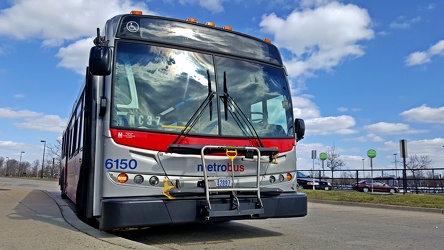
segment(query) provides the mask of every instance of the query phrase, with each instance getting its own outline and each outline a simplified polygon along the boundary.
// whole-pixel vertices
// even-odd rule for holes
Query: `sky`
[[[128,13],[132,10],[142,10],[144,14],[164,16],[184,20],[191,16],[200,22],[213,21],[219,26],[230,25],[237,31],[261,38],[269,38],[280,50],[285,63],[292,92],[295,117],[305,119],[306,135],[297,145],[298,169],[320,169],[319,160],[311,160],[311,151],[324,152],[333,147],[348,169],[369,169],[368,149],[374,149],[378,153],[372,161],[373,168],[394,168],[400,158],[399,140],[407,140],[407,155],[429,156],[435,168],[444,168],[444,29],[444,2],[437,0],[406,1],[402,0],[335,0],[258,0],[254,1],[238,0],[94,0],[1,0],[0,5],[0,157],[26,161],[41,160],[45,140],[47,146],[56,145],[56,140],[60,139],[73,105],[82,85],[90,47],[97,27],[102,28],[107,20],[115,15]]]

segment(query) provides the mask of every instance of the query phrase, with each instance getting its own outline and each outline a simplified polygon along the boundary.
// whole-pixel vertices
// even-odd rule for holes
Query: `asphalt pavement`
[[[148,245],[115,236],[115,235],[102,231],[96,229],[79,220],[67,200],[61,199],[59,191],[49,191],[36,189],[37,185],[29,184],[19,186],[6,182],[0,181],[0,249],[62,249],[66,250],[73,249],[105,249],[109,250],[120,249],[156,249]],[[350,206],[366,206],[390,209],[409,210],[444,214],[444,209],[432,209],[366,204],[343,202],[330,202],[334,204],[340,204]],[[309,200],[309,202],[330,203],[326,201]]]
[[[98,230],[84,223],[78,219],[73,210],[69,207],[68,203],[53,192],[48,191],[14,187],[0,182],[0,249],[62,249],[66,250],[71,249],[105,249],[109,250],[120,249],[155,249],[147,245],[121,238],[109,233]]]

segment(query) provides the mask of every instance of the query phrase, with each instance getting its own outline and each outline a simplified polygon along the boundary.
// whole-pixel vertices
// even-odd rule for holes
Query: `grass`
[[[407,206],[414,207],[435,208],[444,209],[444,196],[433,195],[415,194],[397,194],[393,195],[385,194],[375,194],[358,192],[348,191],[334,191],[312,190],[301,190],[298,192],[302,192],[307,194],[308,199],[319,200],[337,201],[344,202],[357,202],[377,204],[394,205]]]

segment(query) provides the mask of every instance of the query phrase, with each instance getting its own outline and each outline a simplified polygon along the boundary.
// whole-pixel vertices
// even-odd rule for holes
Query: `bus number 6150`
[[[110,170],[113,169],[119,170],[120,169],[125,169],[129,168],[129,169],[133,170],[137,168],[137,161],[134,159],[129,159],[131,160],[125,159],[106,159],[105,162],[105,168]]]

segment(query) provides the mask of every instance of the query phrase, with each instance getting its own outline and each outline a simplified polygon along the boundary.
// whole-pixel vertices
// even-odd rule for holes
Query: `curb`
[[[378,208],[389,209],[406,211],[423,212],[435,213],[442,214],[444,215],[444,209],[434,208],[412,207],[395,205],[377,204],[368,203],[354,202],[334,201],[324,200],[308,199],[308,202],[319,203],[327,204],[342,205],[352,206],[367,207]]]
[[[154,247],[137,242],[122,238],[106,232],[105,231],[101,231],[81,221],[70,207],[62,198],[55,196],[49,192],[45,190],[40,190],[43,192],[55,202],[59,208],[63,218],[67,223],[77,230],[97,239],[108,243],[114,245],[129,249],[160,249],[155,247]]]

